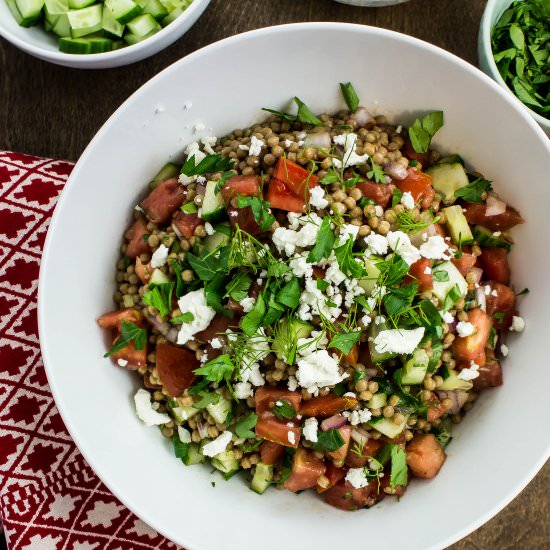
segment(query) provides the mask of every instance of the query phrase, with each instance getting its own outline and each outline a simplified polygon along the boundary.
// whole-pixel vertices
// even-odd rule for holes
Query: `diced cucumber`
[[[225,423],[227,417],[231,410],[232,404],[231,402],[220,395],[219,401],[216,403],[210,403],[206,408],[208,412],[215,421],[216,423],[223,424]]]
[[[115,18],[112,12],[108,9],[104,9],[102,19],[102,27],[105,32],[109,34],[120,38],[123,36],[125,28],[123,24],[119,23]]]
[[[199,409],[192,406],[187,407],[175,407],[172,409],[172,413],[177,423],[180,424],[188,420],[199,412]]]
[[[429,357],[427,353],[424,349],[419,348],[413,352],[412,357],[407,360],[403,368],[401,380],[402,384],[413,385],[422,384],[428,368],[429,361]]]
[[[102,28],[102,17],[103,7],[99,3],[86,8],[77,10],[70,10],[67,14],[71,30],[71,38],[81,38],[101,30]]]
[[[163,27],[165,27],[176,20],[178,18],[182,15],[187,8],[187,6],[185,7],[178,7],[169,12],[169,13],[166,17],[162,19],[161,23]]]
[[[504,248],[507,250],[511,250],[511,243],[501,236],[496,237],[491,230],[479,225],[473,227],[473,235],[475,239],[480,246],[487,247],[499,247]]]
[[[138,16],[127,23],[127,27],[130,33],[137,37],[147,37],[161,30],[161,27],[151,14],[144,14]]]
[[[25,27],[29,27],[38,23],[42,14],[42,10],[44,6],[44,0],[7,0],[8,7],[19,25]]]
[[[456,154],[452,154],[441,158],[436,164],[453,164],[458,163],[462,165],[464,165],[464,161],[462,157],[461,156]]]
[[[45,0],[45,13],[46,17],[53,15],[59,15],[67,13],[69,10],[69,4],[68,0]]]
[[[372,256],[365,260],[365,264],[366,276],[362,278],[357,281],[358,285],[365,290],[366,294],[369,295],[373,290],[379,275],[381,271],[376,264],[383,260],[376,256]]]
[[[176,165],[172,163],[166,163],[156,175],[154,176],[149,185],[150,189],[154,189],[161,183],[167,180],[178,176],[180,172],[180,168]]]
[[[71,38],[71,31],[69,21],[67,14],[59,15],[57,21],[53,25],[52,30],[55,34],[61,38]],[[60,47],[61,49],[61,42]]]
[[[460,205],[454,205],[449,207],[444,208],[443,211],[446,216],[446,223],[451,237],[454,243],[458,245],[467,245],[473,243],[473,236],[469,225]]]
[[[226,211],[225,206],[221,192],[216,192],[217,181],[208,181],[206,185],[205,194],[203,200],[201,214],[201,218],[207,221],[215,221],[221,217]]]
[[[159,0],[138,0],[138,4],[140,5],[143,10],[143,12],[152,15],[157,21],[161,21],[163,19],[168,15],[169,11]]]
[[[77,9],[82,9],[91,5],[96,1],[94,0],[68,0],[69,6],[69,8],[79,10]]]
[[[230,242],[230,237],[223,233],[216,231],[214,234],[206,236],[203,241],[203,244],[207,251],[212,251],[216,249],[216,248],[228,245]]]
[[[469,381],[458,378],[458,372],[452,369],[447,369],[447,377],[443,379],[443,383],[438,387],[438,390],[446,391],[457,390],[461,390],[465,391],[469,390],[473,387],[473,383]],[[443,374],[443,372],[440,373]]]
[[[197,464],[205,462],[205,457],[201,454],[199,449],[199,445],[195,443],[190,443],[188,452],[187,457],[183,460],[184,464],[188,466]]]
[[[108,9],[119,23],[125,24],[132,20],[142,12],[142,8],[132,0],[105,0],[105,9]]]
[[[170,12],[178,8],[184,10],[190,5],[192,0],[160,0],[160,2],[164,5],[166,9]]]
[[[101,53],[113,50],[113,40],[106,38],[95,37],[93,38],[87,38],[91,46],[91,53]]]
[[[387,396],[384,392],[379,392],[374,394],[372,398],[367,402],[367,407],[373,409],[379,409],[383,407],[387,404]]]
[[[405,419],[402,423],[398,424],[394,423],[391,419],[386,418],[382,416],[374,419],[368,422],[368,424],[381,433],[390,439],[395,439],[403,430],[405,428],[408,417],[408,415],[405,415]]]
[[[160,284],[166,283],[170,282],[168,277],[164,272],[157,268],[156,267],[153,271],[152,275],[151,275],[149,283]]]
[[[313,327],[312,325],[304,321],[297,319],[290,319],[284,318],[278,322],[275,333],[276,335],[271,346],[279,359],[288,360],[293,359],[285,356],[289,350],[295,346],[299,338],[308,338],[311,334]]]
[[[437,164],[425,170],[432,178],[432,184],[434,189],[441,194],[444,203],[449,204],[455,202],[455,192],[469,183],[467,174],[462,164],[456,162],[452,163]]]
[[[457,285],[462,297],[467,293],[468,285],[466,281],[459,271],[452,262],[448,261],[437,266],[432,269],[433,294],[443,303],[447,295],[452,288]]]
[[[233,473],[239,469],[239,461],[235,457],[232,451],[225,451],[218,454],[211,459],[212,466],[227,476],[229,474]]]
[[[75,38],[61,37],[59,40],[59,47],[60,51],[67,53],[78,54],[87,54],[91,53],[91,45],[90,41],[83,38]]]
[[[53,23],[52,23],[46,19],[44,21],[44,26],[45,30],[49,32],[52,31],[53,27]],[[57,20],[57,16],[53,16],[55,17],[55,21]]]
[[[374,341],[380,332],[390,329],[389,325],[385,322],[378,324],[372,323],[369,328],[368,332],[369,336],[368,339],[368,343],[371,360],[375,363],[380,363],[388,360],[392,358],[397,356],[397,354],[392,352],[385,352],[381,353],[376,351]]]
[[[260,462],[256,465],[256,469],[251,483],[251,487],[255,492],[259,494],[263,494],[268,487],[273,479],[273,466]]]

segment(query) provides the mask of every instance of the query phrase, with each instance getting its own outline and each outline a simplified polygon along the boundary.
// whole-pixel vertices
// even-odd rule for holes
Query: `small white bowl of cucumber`
[[[0,0],[0,35],[20,49],[36,57],[56,64],[75,68],[88,69],[112,68],[133,63],[151,56],[170,45],[184,34],[196,22],[211,0]]]

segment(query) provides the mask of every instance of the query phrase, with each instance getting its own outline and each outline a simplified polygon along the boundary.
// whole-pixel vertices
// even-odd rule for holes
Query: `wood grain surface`
[[[62,68],[42,62],[19,51],[0,38],[0,148],[60,158],[76,160],[95,133],[113,111],[132,93],[155,74],[183,56],[210,43],[234,34],[270,25],[304,21],[338,21],[359,23],[391,29],[412,35],[442,47],[473,63],[477,63],[476,44],[479,22],[486,2],[482,0],[414,0],[398,6],[374,9],[348,6],[329,0],[212,0],[210,6],[195,26],[178,42],[154,57],[133,65],[112,70],[86,71]],[[550,487],[550,462],[542,470],[521,495],[492,520],[468,537],[451,547],[455,550],[515,550],[550,548],[550,499],[546,490]],[[448,495],[442,506],[453,514],[453,495]],[[472,499],[477,488],[472,487]],[[430,519],[426,518],[427,529]]]

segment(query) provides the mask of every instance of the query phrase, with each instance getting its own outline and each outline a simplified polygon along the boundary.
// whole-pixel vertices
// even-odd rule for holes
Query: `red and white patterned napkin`
[[[37,290],[40,259],[49,223],[58,197],[73,167],[72,163],[0,151],[0,516],[10,550],[87,550],[170,549],[178,548],[135,516],[114,497],[93,472],[76,447],[62,421],[50,392],[40,354],[37,325]]]

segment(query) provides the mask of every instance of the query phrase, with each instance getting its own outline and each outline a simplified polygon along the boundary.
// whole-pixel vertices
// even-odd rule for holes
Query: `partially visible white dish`
[[[550,270],[550,256],[545,254],[550,218],[546,213],[550,192],[543,175],[550,172],[550,145],[541,130],[516,101],[483,73],[448,52],[413,38],[377,28],[335,23],[305,23],[258,30],[215,43],[177,62],[142,87],[112,116],[83,153],[58,203],[45,246],[39,286],[39,321],[42,351],[51,388],[66,425],[89,463],[110,489],[144,521],[189,550],[236,550],[260,544],[264,550],[277,550],[282,546],[331,550],[342,545],[390,544],[393,550],[426,550],[443,548],[474,530],[505,506],[526,485],[550,455],[550,409],[546,405],[550,371],[545,364],[550,290],[546,275]],[[118,240],[145,185],[167,159],[179,157],[185,145],[204,135],[220,136],[234,128],[247,126],[261,117],[260,107],[286,109],[293,94],[302,98],[315,113],[343,108],[338,82],[352,81],[367,109],[409,124],[419,113],[442,108],[446,126],[436,135],[435,146],[459,153],[495,184],[496,189],[523,214],[527,223],[514,230],[517,244],[511,257],[515,283],[532,291],[521,303],[521,312],[528,322],[526,332],[512,342],[510,356],[504,365],[504,386],[486,392],[456,431],[443,472],[431,482],[415,481],[400,501],[385,501],[371,509],[350,513],[331,508],[313,496],[272,490],[261,496],[251,492],[237,476],[227,483],[204,467],[184,467],[156,429],[144,427],[136,417],[130,400],[138,381],[103,358],[105,341],[94,319],[112,307],[113,267],[118,255]],[[84,251],[84,261],[75,261],[74,251]]]

